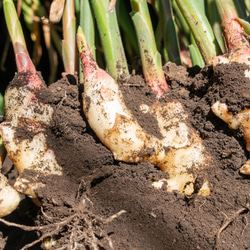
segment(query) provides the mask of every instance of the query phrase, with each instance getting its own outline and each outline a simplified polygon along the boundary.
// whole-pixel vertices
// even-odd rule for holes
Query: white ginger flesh
[[[21,175],[19,177],[14,186],[17,190],[34,198],[36,198],[35,189],[44,185],[39,182],[39,176],[44,175],[62,175],[62,168],[57,162],[55,155],[52,149],[48,148],[46,141],[46,129],[51,125],[53,118],[53,109],[50,105],[42,103],[36,96],[36,91],[44,91],[45,85],[37,74],[27,73],[28,72],[17,75],[19,81],[23,82],[23,86],[17,86],[10,84],[5,94],[5,105],[6,121],[0,124],[0,132],[9,157],[13,162]],[[24,177],[22,174],[26,169]],[[26,80],[28,83],[24,84]]]
[[[20,202],[20,197],[17,191],[10,185],[9,184],[7,179],[4,175],[0,173],[0,217],[3,217],[8,215],[16,209]],[[2,140],[0,140],[0,171],[2,168],[2,164],[4,160],[6,155],[6,151],[4,146],[2,142]]]
[[[157,102],[150,107],[147,108],[148,112],[156,118],[160,132],[162,136],[161,142],[164,148],[170,149],[165,153],[164,160],[157,164],[163,171],[168,173],[169,177],[168,182],[168,190],[185,190],[185,194],[191,194],[193,191],[193,185],[195,181],[197,172],[202,169],[209,167],[210,157],[206,150],[205,146],[202,144],[202,140],[188,121],[188,113],[184,109],[182,104],[178,101],[174,101],[169,103],[163,103]],[[210,193],[208,186],[201,187],[207,190],[202,193],[206,195]]]
[[[8,181],[6,177],[0,173],[0,217],[4,217],[4,216],[8,215],[16,209],[20,202],[20,197],[18,193],[13,187],[8,184]]]
[[[243,137],[246,142],[246,148],[249,153],[250,151],[250,109],[247,109],[242,111],[235,115],[234,115],[230,112],[228,112],[228,107],[225,103],[221,103],[218,101],[212,106],[212,110],[217,117],[218,117],[228,124],[230,129],[241,129],[243,133]],[[240,173],[248,175],[250,175],[250,159],[240,168]]]

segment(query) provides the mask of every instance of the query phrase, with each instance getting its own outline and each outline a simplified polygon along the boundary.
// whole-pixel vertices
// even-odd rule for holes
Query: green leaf
[[[198,48],[199,47],[197,47],[192,44],[188,46],[190,47],[189,48],[192,64],[194,66],[198,65],[201,69],[202,68],[205,66],[204,61],[202,57]]]
[[[219,45],[222,52],[222,53],[226,53],[226,50],[223,35],[221,34],[223,34],[221,26],[221,20],[215,0],[207,0],[206,3],[206,8],[208,15],[209,21],[212,27],[217,40]]]

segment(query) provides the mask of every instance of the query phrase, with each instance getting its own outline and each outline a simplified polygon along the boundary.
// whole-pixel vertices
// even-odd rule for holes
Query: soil
[[[202,69],[196,67],[188,69],[169,63],[163,66],[170,90],[158,101],[165,102],[176,100],[181,102],[189,113],[190,122],[203,139],[203,143],[212,157],[211,166],[206,170],[212,193],[207,196],[200,196],[196,193],[190,196],[185,196],[175,192],[168,192],[164,189],[155,189],[151,182],[168,176],[148,162],[133,164],[115,161],[112,154],[99,140],[89,126],[82,111],[82,95],[84,87],[76,81],[74,77],[69,76],[49,86],[46,95],[38,97],[43,101],[51,104],[55,109],[54,125],[49,129],[47,143],[55,152],[58,162],[63,168],[64,173],[63,178],[42,178],[43,183],[48,183],[47,187],[37,191],[44,206],[38,208],[28,197],[24,197],[17,210],[3,219],[19,224],[33,226],[41,226],[40,230],[25,230],[0,223],[0,249],[20,249],[25,245],[37,240],[41,236],[52,244],[51,236],[58,242],[51,249],[110,249],[112,243],[114,249],[148,249],[152,250],[183,249],[250,249],[249,200],[250,177],[239,174],[239,169],[249,157],[241,131],[228,129],[228,125],[215,116],[211,110],[212,104],[217,100],[227,103],[230,111],[234,113],[250,108],[250,80],[244,77],[245,65],[234,63],[230,65],[219,65],[215,68],[209,67]],[[140,75],[133,74],[130,79],[119,82],[126,103],[142,127],[149,133],[158,136],[158,129],[155,119],[149,114],[143,114],[138,108],[141,103],[152,104],[156,101],[156,97]],[[17,173],[8,157],[4,163],[2,171],[13,185]],[[28,249],[43,249],[44,245],[39,242]]]

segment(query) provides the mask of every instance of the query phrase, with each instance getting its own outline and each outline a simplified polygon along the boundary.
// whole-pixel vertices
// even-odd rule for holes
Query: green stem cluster
[[[181,12],[189,26],[193,36],[199,49],[206,64],[208,64],[212,58],[220,53],[220,50],[212,29],[207,19],[201,6],[197,1],[181,0],[176,0],[176,3]]]
[[[167,85],[164,74],[162,68],[162,63],[161,56],[157,49],[152,25],[148,9],[146,0],[131,0],[132,11],[131,15],[134,25],[136,31],[137,37],[139,44],[140,52],[145,80],[150,84],[152,89],[154,90],[159,98],[167,89]]]
[[[129,76],[129,73],[127,63],[123,46],[118,25],[115,8],[111,13],[108,9],[109,7],[109,0],[91,0],[91,2],[96,19],[97,24],[103,48],[107,66],[107,70],[112,77],[117,80],[119,78],[125,78]]]

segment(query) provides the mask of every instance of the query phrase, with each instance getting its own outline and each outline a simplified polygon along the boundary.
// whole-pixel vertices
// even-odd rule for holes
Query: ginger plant
[[[15,54],[17,67],[19,74],[15,75],[18,85],[12,84],[9,85],[4,97],[5,101],[5,112],[6,120],[0,126],[0,133],[9,157],[12,160],[20,174],[13,187],[20,192],[36,199],[35,189],[44,186],[38,178],[42,175],[62,175],[62,168],[57,162],[53,150],[48,148],[46,141],[46,128],[51,125],[53,117],[53,108],[48,104],[43,103],[39,98],[37,94],[46,90],[46,86],[41,77],[36,71],[35,67],[30,58],[23,35],[21,26],[16,13],[13,1],[9,0],[4,0],[4,12],[10,36],[12,41]],[[31,139],[26,132],[23,139],[17,136],[23,128],[34,135]],[[16,206],[19,204],[16,201]]]
[[[247,33],[250,26],[248,22],[244,20],[239,18],[233,1],[228,0],[222,4],[222,2],[217,0],[216,2],[222,19],[222,26],[224,30],[224,34],[225,42],[227,50],[227,54],[223,56],[219,56],[211,59],[214,66],[218,63],[230,63],[235,62],[247,64],[249,67],[250,57],[250,45]],[[235,115],[229,112],[226,104],[218,101],[212,107],[214,114],[227,123],[231,129],[238,129],[240,128],[243,132],[243,137],[246,142],[246,148],[249,153],[250,151],[250,128],[250,123],[249,125],[250,117],[250,109],[243,110]],[[248,161],[240,168],[240,173],[250,175],[250,160],[246,160]],[[250,68],[245,71],[245,77],[250,78],[249,76]]]
[[[133,116],[130,110],[125,105],[122,94],[116,81],[108,74],[103,70],[99,68],[90,51],[81,28],[78,28],[77,37],[77,44],[80,55],[84,77],[83,109],[89,124],[98,137],[113,153],[116,160],[128,162],[133,162],[148,161],[169,174],[168,187],[168,191],[178,190],[182,193],[190,194],[193,192],[195,177],[198,171],[209,166],[210,158],[202,144],[202,140],[195,132],[187,121],[188,115],[179,102],[175,101],[164,104],[157,102],[150,107],[141,106],[141,110],[147,108],[147,112],[154,114],[161,132],[163,139],[159,139],[154,136],[149,134],[141,127]],[[209,194],[209,188],[204,185],[204,194]],[[192,169],[194,173],[188,173]]]
[[[83,110],[90,126],[104,145],[112,151],[116,160],[135,163],[142,161],[147,161],[157,166],[170,176],[165,180],[168,185],[167,191],[177,190],[184,195],[192,194],[196,178],[199,172],[209,167],[211,158],[201,139],[188,121],[189,114],[178,100],[167,102],[158,101],[167,90],[166,80],[161,67],[161,52],[164,48],[158,48],[160,36],[155,39],[156,44],[152,45],[154,38],[154,28],[143,14],[148,14],[146,0],[136,1],[131,1],[133,11],[131,14],[137,36],[137,41],[143,41],[143,33],[139,26],[145,25],[148,32],[144,38],[150,40],[146,46],[144,42],[139,43],[144,75],[156,96],[155,104],[148,106],[142,103],[139,108],[143,112],[152,114],[156,119],[162,138],[158,138],[148,133],[141,127],[125,104],[120,89],[116,81],[122,73],[125,79],[129,77],[129,73],[120,38],[114,6],[109,10],[109,1],[105,0],[97,1],[93,0],[89,2],[95,15],[106,61],[106,67],[111,76],[99,67],[88,47],[85,36],[79,27],[77,40],[84,77]],[[13,43],[18,71],[17,79],[21,86],[10,85],[7,90],[5,96],[6,121],[0,125],[0,132],[8,154],[21,173],[15,185],[15,189],[36,198],[35,190],[44,185],[39,179],[41,175],[62,175],[62,169],[56,159],[53,150],[49,149],[46,143],[46,131],[52,124],[54,109],[48,104],[42,103],[37,94],[46,90],[46,86],[37,72],[29,56],[21,30],[20,24],[15,13],[12,1],[4,0],[4,7],[8,28]],[[236,29],[229,30],[228,21],[224,21],[227,48],[229,53],[226,57],[217,57],[220,52],[217,42],[209,23],[198,5],[190,1],[178,0],[168,5],[175,8],[189,26],[188,30],[189,34],[196,42],[206,64],[233,61],[239,53],[246,62],[247,37],[242,27],[246,24],[236,16],[235,12],[231,12],[230,21]],[[66,28],[63,47],[69,49],[67,53],[64,49],[64,60],[67,61],[75,52],[67,42],[73,43],[75,20],[72,8],[64,10],[71,13],[71,34],[67,35]],[[245,129],[245,139],[249,138],[248,119],[248,112],[244,112],[235,117],[230,116],[226,121],[236,118],[238,122],[233,128],[240,126]],[[16,133],[25,127],[32,134],[31,138],[17,138]],[[204,182],[199,194],[208,195],[210,191],[204,176]],[[223,118],[219,110],[222,106],[217,105],[213,107],[214,113]],[[74,74],[75,65],[69,67],[65,64],[66,72]],[[219,0],[217,4],[223,20],[227,20],[221,9]],[[230,38],[230,31],[238,32],[235,39]],[[187,37],[181,37],[183,44],[188,43]],[[238,43],[244,40],[244,46],[233,43],[236,39]],[[160,73],[153,75],[153,82],[149,79],[154,71]],[[151,69],[148,63],[150,59],[154,62]],[[159,7],[156,6],[155,11],[159,11]],[[150,57],[145,57],[145,51]],[[66,27],[67,21],[63,22]],[[108,36],[104,35],[107,30]],[[124,29],[124,33],[129,32]],[[110,31],[114,30],[114,34]]]
[[[131,16],[134,23],[135,28],[139,43],[140,52],[142,60],[143,71],[146,82],[148,82],[152,89],[156,94],[159,99],[167,90],[167,83],[162,68],[161,55],[157,50],[154,35],[152,26],[146,1],[131,0],[131,4],[132,8]]]
[[[176,2],[191,29],[204,60],[207,65],[211,64],[215,67],[218,63],[230,63],[235,62],[249,64],[250,60],[250,45],[248,36],[250,24],[245,20],[239,18],[236,7],[233,0],[222,1],[218,0],[215,1],[222,21],[221,25],[223,29],[223,32],[227,53],[223,55],[218,55],[218,45],[205,16],[199,11],[195,10],[194,6],[198,6],[193,2],[176,0]],[[244,110],[235,115],[229,112],[226,104],[218,101],[212,105],[212,110],[216,116],[217,116],[227,123],[228,123],[230,128],[235,129],[241,128],[243,132],[243,136],[246,141],[246,149],[250,152],[249,144],[250,132],[249,127],[250,113],[249,109]],[[243,174],[250,174],[250,165],[248,160],[239,171]],[[249,78],[249,68],[245,72],[245,76]],[[189,17],[192,13],[193,18]]]

